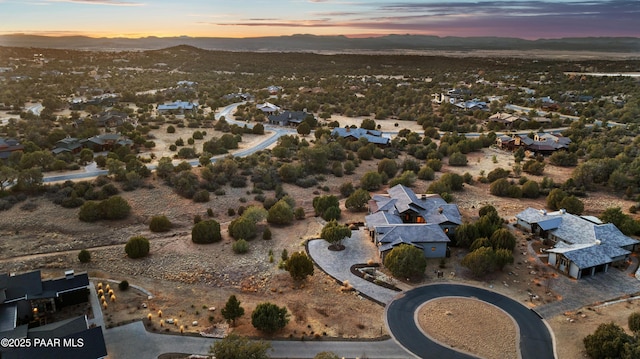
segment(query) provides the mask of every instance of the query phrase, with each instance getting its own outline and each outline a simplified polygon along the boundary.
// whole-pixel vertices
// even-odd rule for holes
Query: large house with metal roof
[[[523,134],[503,135],[496,137],[496,146],[503,149],[512,150],[522,147],[526,150],[544,155],[549,155],[559,150],[567,150],[571,142],[570,138],[555,134],[547,133],[535,133],[534,140]]]
[[[269,123],[273,125],[286,126],[296,126],[302,123],[309,115],[313,116],[313,114],[310,114],[305,111],[285,111],[281,113],[269,115],[268,118]]]
[[[177,101],[165,104],[161,104],[157,106],[158,113],[167,113],[182,114],[185,112],[194,112],[198,110],[198,103],[193,102],[189,101]]]
[[[361,128],[341,127],[337,127],[332,130],[332,135],[344,138],[349,140],[356,141],[361,138],[365,138],[369,143],[373,143],[379,146],[386,146],[390,144],[390,139],[382,136],[382,132],[375,130],[369,130]]]
[[[532,208],[528,208],[516,215],[517,226],[529,232],[536,234],[553,242],[554,247],[545,251],[549,254],[548,263],[572,278],[579,279],[585,276],[592,276],[597,273],[609,271],[610,266],[624,263],[633,251],[640,247],[640,241],[626,236],[614,225],[610,223],[603,223],[594,217],[573,215],[563,210],[555,212],[549,212]]]
[[[421,249],[427,258],[438,258],[445,257],[447,253],[447,245],[450,241],[449,237],[462,222],[462,218],[457,205],[448,203],[436,194],[423,194],[419,197],[409,188],[402,185],[396,185],[387,191],[388,195],[374,195],[369,204],[369,214],[365,219],[371,238],[377,245],[382,258],[393,248],[402,244],[407,244]]]

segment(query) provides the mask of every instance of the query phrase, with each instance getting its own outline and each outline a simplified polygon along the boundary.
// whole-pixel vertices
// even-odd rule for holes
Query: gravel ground
[[[422,306],[418,313],[418,321],[420,326],[429,336],[442,344],[488,359],[497,359],[518,358],[518,332],[514,322],[508,315],[496,307],[478,300],[463,298],[448,298],[429,301]]]

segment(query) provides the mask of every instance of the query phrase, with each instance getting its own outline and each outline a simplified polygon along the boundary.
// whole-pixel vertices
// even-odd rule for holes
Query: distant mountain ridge
[[[516,38],[490,37],[442,37],[418,35],[389,35],[380,37],[352,38],[341,36],[296,35],[288,36],[241,38],[187,37],[103,38],[94,38],[83,36],[71,36],[55,37],[21,34],[0,35],[0,46],[92,50],[156,50],[181,45],[187,45],[207,50],[266,52],[359,52],[382,51],[462,51],[489,50],[519,50],[576,51],[640,53],[640,38],[624,37],[593,37],[528,40]]]

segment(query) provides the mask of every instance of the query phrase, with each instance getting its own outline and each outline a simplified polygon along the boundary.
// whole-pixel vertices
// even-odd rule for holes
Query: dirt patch
[[[145,295],[129,298],[116,292],[117,300],[105,312],[106,324],[112,326],[127,323],[133,320],[145,320],[148,330],[178,332],[180,327],[175,325],[158,326],[157,310],[163,310],[163,317],[176,319],[186,332],[196,334],[205,329],[225,324],[220,311],[231,294],[236,294],[246,312],[231,330],[243,335],[262,336],[251,324],[250,314],[257,304],[266,301],[288,308],[292,319],[285,329],[273,336],[277,338],[305,339],[338,338],[378,338],[387,334],[383,318],[383,308],[351,292],[340,292],[340,285],[317,268],[314,275],[301,284],[294,282],[286,271],[277,268],[283,248],[290,253],[304,250],[305,239],[317,237],[323,225],[316,218],[310,217],[286,227],[271,227],[272,239],[266,241],[259,238],[249,241],[250,252],[242,255],[233,254],[227,224],[237,216],[228,216],[227,209],[260,204],[247,189],[225,187],[226,195],[214,196],[209,203],[195,203],[176,194],[160,180],[151,178],[149,182],[154,187],[120,193],[132,207],[132,214],[126,221],[83,223],[78,220],[78,209],[64,209],[41,197],[27,200],[34,202],[35,210],[28,212],[15,206],[0,217],[1,248],[0,271],[7,273],[42,269],[59,276],[62,270],[72,268],[77,272],[88,271],[91,277],[128,281],[150,291],[155,298],[147,300]],[[222,225],[223,242],[209,245],[197,245],[191,242],[190,234],[194,216],[199,215],[206,219],[208,207],[213,210],[215,219]],[[137,260],[128,259],[124,251],[124,243],[133,235],[143,235],[151,240],[150,256]],[[284,184],[284,188],[308,214],[313,213],[310,190]],[[166,215],[175,226],[169,233],[153,233],[148,230],[149,218],[161,214]],[[76,259],[81,248],[88,248],[93,256],[90,263],[82,264]],[[360,165],[354,178],[375,167],[373,161]],[[337,193],[340,183],[354,179],[327,182],[332,193]],[[363,213],[345,213],[345,221],[362,219]],[[150,312],[153,319],[149,324],[147,318]]]
[[[630,314],[640,311],[640,300],[625,300],[619,303],[611,305],[595,307],[586,307],[572,312],[568,312],[550,319],[548,322],[552,329],[556,339],[556,348],[559,359],[567,359],[588,357],[584,347],[583,340],[588,334],[593,334],[599,325],[612,322],[618,325],[625,330],[628,334],[633,335],[628,326],[628,318]]]
[[[442,298],[427,302],[419,309],[418,320],[420,327],[432,338],[448,346],[488,359],[516,358],[519,352],[517,329],[511,317],[496,307],[487,303],[473,299],[463,298]]]

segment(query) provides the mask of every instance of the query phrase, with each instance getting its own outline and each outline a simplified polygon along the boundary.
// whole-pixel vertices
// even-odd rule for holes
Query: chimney
[[[74,278],[74,270],[66,270],[65,273],[65,277],[68,281],[69,280]]]
[[[438,213],[441,214],[443,213],[443,208],[441,207],[438,208]]]
[[[426,194],[422,194],[421,197],[422,200],[426,200]]]

